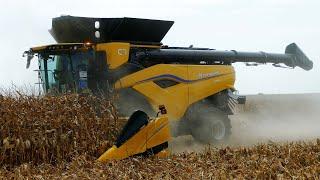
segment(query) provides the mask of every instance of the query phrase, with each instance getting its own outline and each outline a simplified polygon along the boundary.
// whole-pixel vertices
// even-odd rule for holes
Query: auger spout
[[[188,48],[164,48],[152,51],[141,52],[136,55],[140,58],[146,61],[161,63],[173,63],[177,62],[183,64],[221,64],[228,65],[232,63],[240,62],[251,63],[261,63],[284,64],[288,66],[293,68],[297,66],[305,70],[311,70],[313,67],[313,63],[302,51],[295,43],[291,43],[293,44],[288,45],[286,49],[285,54],[272,53],[260,52],[244,52],[232,50],[230,51],[224,51],[212,49]]]

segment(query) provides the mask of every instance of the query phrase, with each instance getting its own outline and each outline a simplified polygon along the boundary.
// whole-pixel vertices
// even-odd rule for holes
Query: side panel
[[[151,105],[157,113],[158,105],[165,105],[168,112],[169,117],[174,119],[182,116],[186,110],[188,102],[188,83],[180,83],[174,86],[164,89],[160,87],[152,81],[165,78],[169,76],[173,76],[171,78],[177,77],[184,81],[188,79],[188,65],[174,65],[160,64],[142,70],[135,73],[129,75],[119,80],[115,85],[115,89],[120,89],[124,88],[131,87],[141,94],[144,95]]]
[[[178,120],[182,117],[189,106],[194,103],[211,95],[234,86],[235,76],[234,70],[232,66],[216,65],[194,65],[160,64],[142,70],[125,77],[116,82],[115,87],[117,89],[131,87],[146,97],[156,111],[159,105],[165,105],[168,112],[169,117],[174,120]],[[177,84],[166,88],[162,88],[154,82],[158,80],[169,80],[177,82]]]
[[[199,65],[195,66],[189,66],[189,75],[190,79],[196,80],[197,79],[202,79],[189,84],[189,104],[192,104],[211,95],[215,94],[226,89],[230,89],[234,88],[235,78],[235,72],[233,67],[231,66],[217,65],[212,65],[209,67],[204,68],[204,66]]]
[[[101,44],[97,44],[96,46],[96,50],[99,51],[105,51],[107,55],[107,63],[110,69],[115,69],[122,65],[128,61],[129,57],[130,44],[128,43],[103,43]]]

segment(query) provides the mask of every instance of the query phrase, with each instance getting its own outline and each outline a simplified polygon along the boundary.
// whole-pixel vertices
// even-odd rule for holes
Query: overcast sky
[[[9,87],[15,84],[19,86],[26,85],[33,85],[37,80],[37,73],[33,71],[37,66],[37,62],[33,61],[30,69],[25,69],[26,61],[22,56],[22,52],[33,46],[54,43],[53,39],[48,32],[51,27],[51,18],[63,15],[102,17],[127,17],[150,18],[174,20],[175,23],[163,41],[164,44],[175,46],[188,46],[192,44],[196,47],[207,47],[225,50],[261,51],[283,53],[287,45],[293,42],[297,43],[310,59],[314,60],[314,69],[310,71],[305,71],[299,68],[291,69],[276,68],[270,65],[262,65],[258,67],[247,67],[242,64],[235,64],[237,72],[237,80],[236,87],[242,94],[271,93],[299,93],[320,92],[320,19],[320,0],[195,0],[163,0],[159,1],[143,0],[130,0],[126,1],[116,0],[111,1],[105,0],[57,0],[53,1],[35,0],[1,0],[0,23],[1,50],[0,59],[0,87]]]

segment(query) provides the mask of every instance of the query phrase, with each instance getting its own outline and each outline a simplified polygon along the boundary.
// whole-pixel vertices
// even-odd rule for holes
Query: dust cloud
[[[290,94],[286,95],[253,95],[247,96],[247,101],[246,105],[239,105],[236,111],[235,115],[230,116],[232,127],[232,133],[228,141],[223,144],[217,145],[214,147],[229,146],[233,147],[242,146],[250,146],[263,143],[302,141],[312,140],[320,137],[320,94]],[[174,153],[196,151],[200,151],[206,148],[208,146],[195,142],[191,136],[177,137],[171,142],[170,147]]]

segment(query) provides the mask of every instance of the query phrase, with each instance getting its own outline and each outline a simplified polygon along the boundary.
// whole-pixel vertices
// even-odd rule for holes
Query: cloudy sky
[[[258,67],[247,67],[242,64],[235,64],[237,72],[237,80],[236,87],[242,94],[271,93],[301,93],[320,92],[320,21],[319,0],[207,0],[163,0],[159,1],[141,0],[128,1],[116,0],[112,1],[106,0],[57,0],[53,1],[37,0],[2,0],[0,10],[0,36],[1,40],[0,69],[0,87],[9,87],[13,84],[18,86],[33,85],[37,80],[37,74],[33,71],[37,65],[35,60],[29,70],[25,69],[26,60],[21,57],[23,51],[30,47],[54,42],[47,30],[51,28],[51,18],[62,15],[101,17],[127,17],[150,18],[174,20],[175,24],[162,42],[172,46],[188,46],[192,44],[197,47],[207,47],[225,50],[262,51],[283,53],[287,44],[295,42],[302,48],[309,58],[314,61],[314,69],[310,71],[305,71],[301,69],[288,69],[276,68],[270,65],[262,65]]]

